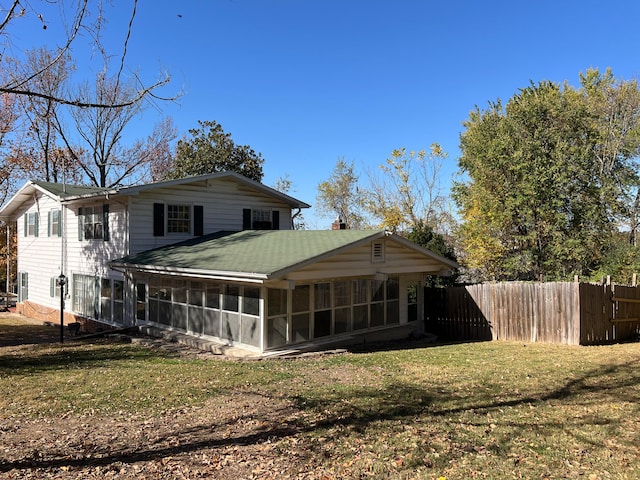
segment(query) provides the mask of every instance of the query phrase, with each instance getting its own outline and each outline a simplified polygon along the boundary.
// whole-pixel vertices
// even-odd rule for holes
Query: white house
[[[425,275],[444,274],[457,265],[400,237],[376,230],[363,231],[345,230],[309,231],[293,230],[292,217],[308,204],[230,171],[139,186],[108,189],[31,181],[0,209],[0,220],[18,224],[18,309],[27,316],[52,320],[60,317],[60,289],[55,281],[62,273],[67,279],[65,322],[80,321],[86,330],[96,325],[117,326],[150,325],[260,352],[289,346],[367,334],[391,335],[397,330],[418,325],[423,316],[419,298]]]

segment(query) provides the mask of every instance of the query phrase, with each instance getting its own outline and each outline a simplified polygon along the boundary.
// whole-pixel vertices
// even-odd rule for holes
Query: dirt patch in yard
[[[324,472],[320,458],[299,434],[308,428],[308,423],[298,421],[303,413],[289,398],[277,398],[249,387],[217,396],[196,407],[180,408],[154,415],[119,412],[113,415],[67,413],[58,417],[25,415],[25,417],[0,415],[0,478],[31,479],[55,478],[64,479],[116,478],[155,479],[210,478],[223,479],[284,479],[288,478],[305,479],[333,478]],[[10,364],[13,356],[28,355],[35,344],[60,342],[60,326],[44,324],[15,314],[0,314],[4,321],[0,327],[0,360]],[[358,373],[353,367],[334,372],[324,371],[326,381],[352,383],[357,381]],[[171,355],[202,358],[201,353],[191,347],[171,348]],[[68,345],[78,339],[67,338]],[[161,348],[156,342],[152,348]]]

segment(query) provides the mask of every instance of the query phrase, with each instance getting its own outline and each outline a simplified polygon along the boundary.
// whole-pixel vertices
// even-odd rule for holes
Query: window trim
[[[78,240],[81,241],[97,240],[110,241],[109,217],[109,204],[96,204],[88,206],[79,207],[77,216],[78,220]],[[91,216],[92,234],[91,236],[86,236],[87,228],[88,224],[86,221],[89,215]],[[97,224],[101,225],[101,237],[95,234]],[[94,221],[97,217],[100,221],[98,222]],[[87,212],[91,209],[91,213]]]
[[[191,204],[179,203],[167,203],[165,206],[165,231],[167,235],[183,235],[185,234],[190,235],[193,231],[193,209]],[[185,219],[186,221],[186,230],[172,231],[169,226],[173,224],[177,226],[181,225],[185,225]],[[187,218],[180,218],[186,211]],[[177,210],[174,212],[170,212],[172,208]],[[170,216],[173,213],[174,217]]]
[[[26,212],[24,215],[24,237],[39,237],[39,212]],[[33,224],[31,221],[33,218]]]

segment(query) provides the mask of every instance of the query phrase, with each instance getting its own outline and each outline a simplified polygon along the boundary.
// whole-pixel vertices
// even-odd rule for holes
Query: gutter
[[[110,268],[123,274],[129,271],[133,271],[143,273],[157,274],[195,278],[203,278],[215,280],[256,283],[261,284],[270,279],[268,274],[238,272],[238,274],[226,271],[185,269],[162,267],[155,267],[147,265],[117,263],[111,262]]]

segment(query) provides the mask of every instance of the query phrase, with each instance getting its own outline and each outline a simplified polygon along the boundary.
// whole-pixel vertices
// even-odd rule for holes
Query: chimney
[[[337,217],[334,221],[331,226],[331,230],[345,230],[346,228],[346,223],[339,217]]]

